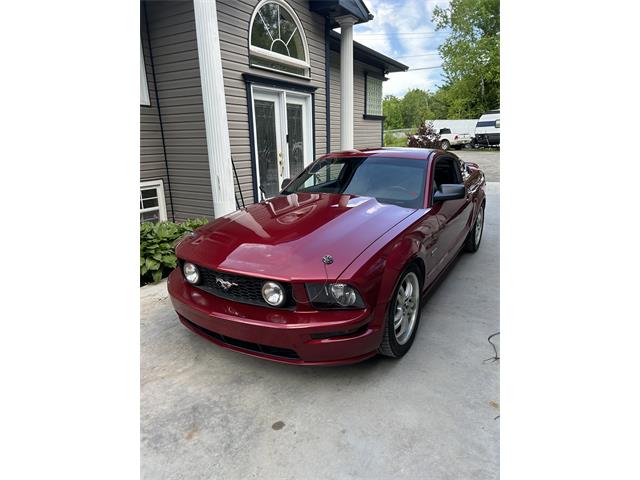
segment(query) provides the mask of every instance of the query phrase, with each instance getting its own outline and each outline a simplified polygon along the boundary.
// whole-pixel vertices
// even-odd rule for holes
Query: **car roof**
[[[353,149],[335,152],[323,155],[320,159],[335,157],[345,158],[346,157],[356,157],[360,158],[364,156],[369,157],[384,157],[403,158],[419,160],[429,160],[432,154],[437,151],[436,149],[414,148],[392,147],[378,147],[374,148],[369,148]]]

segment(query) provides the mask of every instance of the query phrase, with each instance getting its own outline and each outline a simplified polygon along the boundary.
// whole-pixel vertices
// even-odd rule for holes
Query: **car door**
[[[441,267],[445,266],[458,251],[462,245],[467,235],[473,208],[471,196],[467,194],[465,198],[432,203],[432,207],[442,229],[437,247],[439,251],[437,257],[437,262]],[[464,184],[460,161],[452,155],[441,155],[435,158],[434,173],[434,180],[439,190],[441,184]]]

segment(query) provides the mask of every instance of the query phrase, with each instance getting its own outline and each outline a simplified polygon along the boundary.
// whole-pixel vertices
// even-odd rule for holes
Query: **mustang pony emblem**
[[[238,286],[238,284],[233,282],[227,281],[221,278],[217,277],[216,278],[216,282],[223,290],[228,291],[231,287],[236,286]]]

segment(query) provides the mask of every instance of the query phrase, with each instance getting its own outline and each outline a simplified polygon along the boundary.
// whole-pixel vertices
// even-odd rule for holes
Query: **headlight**
[[[357,290],[352,286],[342,283],[309,283],[305,284],[310,303],[317,308],[323,309],[338,308],[364,308],[365,304]]]
[[[189,283],[193,284],[197,284],[200,279],[200,274],[197,266],[189,262],[185,262],[183,265],[183,272],[186,279]]]
[[[284,291],[281,285],[276,282],[268,281],[263,284],[261,291],[264,299],[269,305],[275,306],[279,306],[283,304],[285,299]]]

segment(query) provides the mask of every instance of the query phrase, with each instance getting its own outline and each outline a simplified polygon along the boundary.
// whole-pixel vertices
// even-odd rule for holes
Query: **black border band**
[[[281,88],[287,90],[304,92],[305,93],[312,93],[316,91],[318,87],[273,78],[260,76],[248,73],[243,73],[242,76],[246,83],[250,83],[259,84],[263,86],[268,86],[276,88]]]

